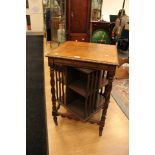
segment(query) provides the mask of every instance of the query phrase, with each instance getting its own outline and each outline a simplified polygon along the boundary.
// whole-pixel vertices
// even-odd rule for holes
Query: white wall
[[[44,31],[43,18],[43,5],[42,0],[28,0],[29,2],[29,7],[30,8],[26,9],[26,15],[30,15],[31,25],[31,30],[27,30],[27,32],[42,32]]]
[[[105,21],[109,21],[109,15],[117,15],[119,10],[121,9],[123,4],[123,0],[103,0],[102,11],[102,16]],[[127,15],[129,15],[129,0],[125,0],[125,5],[124,9],[125,9]]]

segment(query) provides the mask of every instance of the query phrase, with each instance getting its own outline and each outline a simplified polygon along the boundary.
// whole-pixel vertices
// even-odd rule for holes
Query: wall
[[[123,4],[123,0],[103,0],[102,11],[102,16],[105,21],[109,21],[109,15],[117,15],[119,10],[121,9]],[[126,0],[125,2],[125,6],[124,8],[126,12],[127,15],[129,15],[129,0]]]
[[[31,30],[27,30],[27,32],[43,32],[44,28],[43,21],[43,5],[42,0],[28,0],[29,4],[29,8],[27,9],[26,10],[26,15],[30,15],[31,25]]]

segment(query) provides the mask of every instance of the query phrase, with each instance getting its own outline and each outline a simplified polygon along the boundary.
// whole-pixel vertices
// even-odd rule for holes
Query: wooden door
[[[68,36],[68,40],[88,41],[89,41],[90,31],[90,16],[91,0],[68,0],[67,7],[67,20]]]

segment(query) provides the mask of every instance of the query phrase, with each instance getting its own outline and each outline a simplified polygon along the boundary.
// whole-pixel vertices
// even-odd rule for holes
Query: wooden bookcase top
[[[118,65],[118,56],[117,49],[116,45],[99,44],[95,43],[81,42],[71,41],[67,41],[59,46],[59,47],[53,50],[54,49],[50,49],[48,54],[46,56],[50,58],[55,58],[68,59],[82,61],[94,62],[98,63],[114,65]]]

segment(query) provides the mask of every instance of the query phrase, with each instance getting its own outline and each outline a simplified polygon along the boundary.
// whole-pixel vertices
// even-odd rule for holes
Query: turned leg
[[[99,136],[103,136],[102,135],[103,128],[105,124],[106,115],[109,103],[109,99],[107,99],[107,101],[104,106],[102,112],[101,119],[99,125]],[[109,96],[109,98],[110,98],[110,97]]]
[[[105,87],[104,98],[105,96],[105,101],[104,106],[102,112],[101,119],[99,123],[99,136],[102,136],[103,126],[104,128],[106,116],[108,107],[109,106],[110,96],[112,88],[112,84],[114,75],[115,74],[115,70],[113,71],[110,72],[110,70],[107,75],[107,78],[109,81],[108,85]]]
[[[57,111],[56,102],[55,91],[55,87],[54,74],[54,70],[53,66],[51,66],[50,71],[50,75],[51,79],[50,84],[51,82],[51,87],[52,101],[52,114],[55,125],[58,125],[57,118]]]

